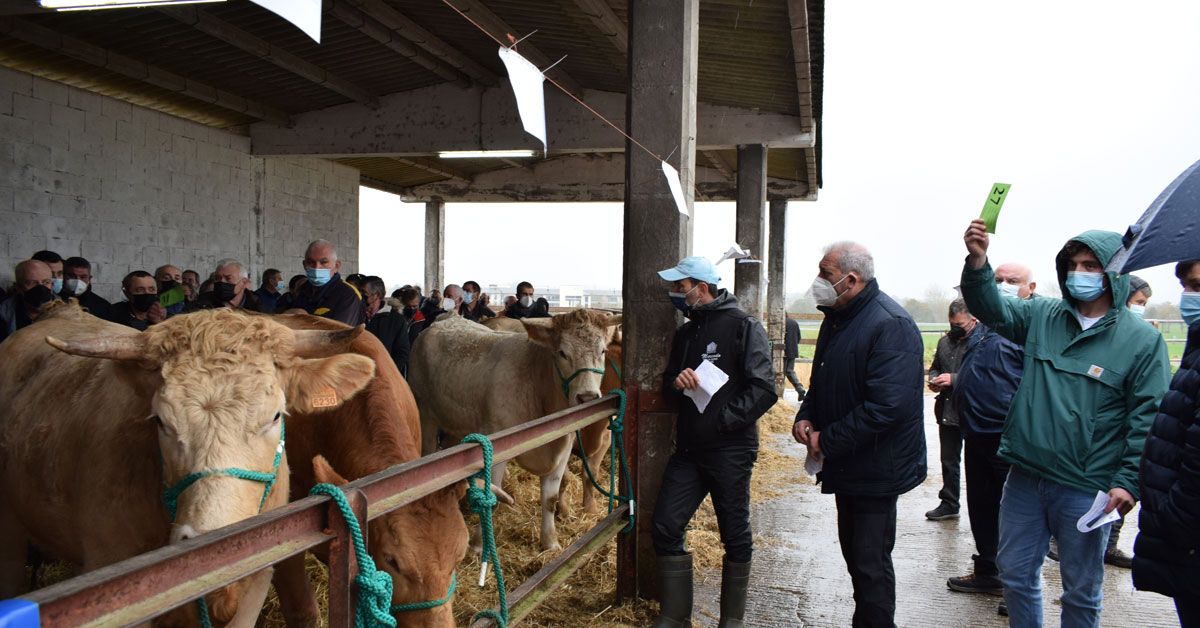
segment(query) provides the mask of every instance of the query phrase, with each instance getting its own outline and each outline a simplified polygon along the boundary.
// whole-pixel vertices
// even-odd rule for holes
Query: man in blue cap
[[[654,511],[652,534],[658,560],[661,609],[655,628],[690,626],[692,610],[692,556],[683,548],[686,527],[705,496],[711,495],[725,552],[722,582],[720,628],[742,627],[752,552],[752,537],[749,518],[749,483],[758,448],[756,421],[776,402],[773,367],[766,333],[761,323],[740,309],[735,295],[717,287],[719,279],[715,266],[703,257],[688,257],[658,275],[671,283],[670,301],[690,320],[676,331],[663,380],[664,395],[676,400],[678,407],[675,450],[667,464]],[[700,368],[705,361],[729,377],[705,405],[695,394],[708,385],[712,378]]]

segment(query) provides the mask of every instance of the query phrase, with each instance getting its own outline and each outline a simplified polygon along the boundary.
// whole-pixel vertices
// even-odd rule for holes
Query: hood
[[[739,304],[736,296],[724,289],[719,289],[713,301],[706,304],[697,306],[691,309],[692,315],[688,318],[696,318],[696,315],[703,315],[714,312],[725,310],[735,310],[739,308]]]
[[[1102,266],[1107,267],[1111,260],[1122,246],[1122,236],[1115,232],[1096,230],[1089,230],[1069,240],[1067,244],[1071,242],[1078,242],[1086,246],[1096,254]],[[1113,296],[1113,308],[1119,310],[1125,309],[1129,294],[1129,277],[1106,269],[1106,273]],[[1071,296],[1066,284],[1068,259],[1065,254],[1066,244],[1056,257],[1056,267],[1060,289],[1064,299],[1073,307],[1078,301]]]

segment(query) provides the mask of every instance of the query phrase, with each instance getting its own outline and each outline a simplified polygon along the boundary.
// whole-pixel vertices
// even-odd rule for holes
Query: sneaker
[[[1115,548],[1106,552],[1104,558],[1105,563],[1119,568],[1130,569],[1132,564],[1132,557],[1123,552],[1122,550]]]
[[[973,573],[959,577],[952,577],[947,580],[947,585],[950,590],[959,592],[970,593],[981,593],[995,595],[1002,595],[1003,591],[1003,587],[999,580],[995,577],[979,576]]]
[[[1051,538],[1048,551],[1046,556],[1051,560],[1058,562],[1059,558],[1057,544],[1056,540],[1052,539]]]
[[[933,521],[938,521],[950,519],[955,519],[959,517],[959,513],[957,509],[954,509],[943,503],[936,508],[925,513],[926,518]]]
[[[1001,601],[998,606],[997,611],[997,615],[1006,617],[1009,615],[1008,608],[1005,601]]]

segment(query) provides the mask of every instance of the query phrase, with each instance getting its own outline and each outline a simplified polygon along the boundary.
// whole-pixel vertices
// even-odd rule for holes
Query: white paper
[[[322,0],[251,0],[256,4],[278,15],[299,28],[317,43],[320,44],[321,38]]]
[[[519,113],[524,130],[542,142],[544,151],[548,148],[546,128],[544,96],[544,75],[537,67],[515,51],[508,48],[500,47],[499,55],[506,68],[516,99]]]
[[[685,390],[684,395],[691,398],[699,411],[704,412],[712,397],[730,378],[727,374],[707,360],[702,360],[700,364],[694,371],[700,384],[695,388]]]
[[[743,249],[739,244],[735,243],[713,264],[718,265],[729,259],[736,259],[738,260],[751,257],[751,252],[747,249]]]
[[[1102,526],[1115,521],[1120,518],[1119,510],[1115,509],[1106,514],[1104,510],[1108,504],[1109,498],[1107,494],[1102,491],[1098,491],[1091,507],[1077,522],[1077,529],[1083,533],[1088,533]]]
[[[661,161],[661,167],[679,212],[685,216],[689,216],[685,199],[678,171],[666,161]]]
[[[819,454],[814,454],[810,447],[807,454],[804,466],[805,471],[811,476],[815,476],[823,469],[823,455]]]

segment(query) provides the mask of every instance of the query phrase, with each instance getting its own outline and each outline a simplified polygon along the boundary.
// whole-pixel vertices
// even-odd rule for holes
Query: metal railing
[[[328,497],[308,497],[232,525],[119,562],[20,597],[37,605],[41,625],[128,625],[146,621],[272,565],[320,545],[329,543],[329,627],[354,626],[354,578],[358,572],[350,535],[339,511]],[[464,444],[352,481],[342,487],[366,537],[366,523],[466,478],[483,467],[480,447]],[[494,464],[501,463],[616,414],[619,396],[611,395],[492,434]],[[555,588],[586,561],[586,557],[616,535],[627,521],[628,507],[621,506],[581,537],[510,596],[511,624],[525,616]]]

